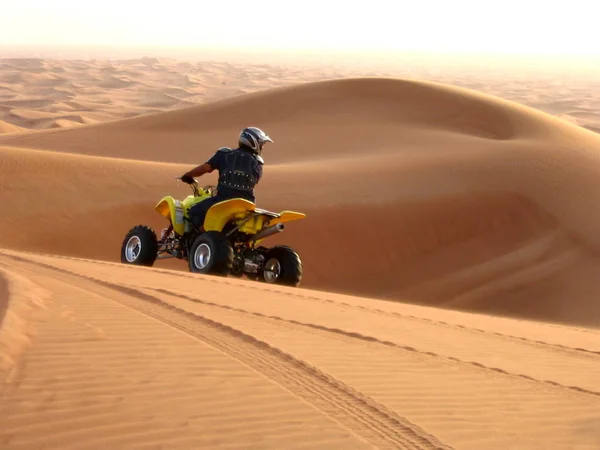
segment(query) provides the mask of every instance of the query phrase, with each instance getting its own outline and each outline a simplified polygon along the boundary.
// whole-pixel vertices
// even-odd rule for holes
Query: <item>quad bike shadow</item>
[[[214,204],[207,212],[204,223],[204,232],[200,232],[192,223],[189,216],[189,209],[196,204],[216,194],[216,188],[212,186],[199,187],[196,179],[191,186],[194,193],[181,201],[169,196],[163,197],[155,207],[156,211],[168,220],[169,226],[163,230],[160,239],[151,227],[144,225],[136,225],[128,231],[123,241],[121,249],[121,263],[145,266],[153,266],[157,259],[174,258],[187,260],[190,272],[223,276],[231,275],[271,283],[298,287],[302,278],[302,262],[297,252],[288,246],[280,245],[268,248],[259,244],[265,239],[284,230],[284,222],[305,218],[305,214],[288,210],[277,213],[257,208],[253,202],[239,198],[230,199]]]

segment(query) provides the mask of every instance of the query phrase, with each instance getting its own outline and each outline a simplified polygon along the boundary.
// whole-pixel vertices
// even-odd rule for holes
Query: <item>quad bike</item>
[[[212,186],[198,187],[198,183],[195,179],[191,185],[193,192],[182,201],[176,200],[171,196],[164,196],[155,207],[155,210],[169,221],[169,226],[163,230],[159,239],[153,229],[145,225],[138,225],[130,229],[124,238],[121,249],[121,263],[152,267],[157,259],[173,258],[187,259],[190,272],[223,276],[231,275],[239,277],[246,275],[249,279],[291,286],[299,286],[303,272],[301,258],[291,247],[279,245],[269,248],[257,245],[270,236],[283,231],[285,222],[304,218],[306,214],[290,211],[276,213],[257,208],[253,202],[240,198],[230,199],[214,204],[207,212],[204,223],[204,233],[195,228],[188,215],[189,209],[194,205],[216,194],[216,188]]]

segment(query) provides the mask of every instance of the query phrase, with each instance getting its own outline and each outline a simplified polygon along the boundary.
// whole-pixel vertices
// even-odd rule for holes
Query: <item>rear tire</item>
[[[129,230],[123,241],[121,249],[121,262],[127,264],[146,266],[152,266],[156,260],[158,251],[158,239],[153,229],[144,225],[138,225]]]
[[[276,246],[268,250],[266,255],[264,268],[259,280],[272,284],[278,284],[296,287],[300,284],[303,274],[302,262],[297,252],[288,246]]]
[[[234,254],[232,246],[226,236],[217,231],[209,231],[199,235],[194,241],[188,255],[188,261],[190,272],[196,273],[217,275],[220,276],[227,276],[232,268]]]

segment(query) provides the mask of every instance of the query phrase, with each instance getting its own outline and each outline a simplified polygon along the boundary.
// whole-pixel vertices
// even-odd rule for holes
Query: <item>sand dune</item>
[[[285,147],[273,150],[269,156],[270,163],[291,162],[315,158],[324,159],[368,151],[413,152],[415,145],[434,144],[443,139],[449,148],[464,138],[482,138],[481,145],[502,145],[505,140],[522,141],[529,139],[557,139],[561,144],[576,145],[580,137],[588,141],[599,137],[567,122],[530,108],[473,91],[441,84],[382,78],[360,78],[307,83],[225,99],[196,107],[182,108],[166,113],[142,115],[125,121],[114,121],[71,132],[67,143],[64,135],[52,133],[32,134],[14,139],[6,138],[0,140],[7,145],[113,157],[126,157],[156,161],[196,163],[197,152],[225,145],[235,145],[237,133],[247,122],[258,123],[270,130]],[[307,138],[318,135],[318,145],[310,145],[301,139],[304,133]],[[144,144],[140,146],[140,140],[150,137]],[[390,139],[391,132],[398,137]]]
[[[18,271],[24,282],[45,287],[52,300],[35,305],[35,339],[21,349],[23,364],[10,370],[14,382],[7,383],[0,410],[5,419],[0,435],[5,448],[31,448],[43,443],[50,449],[75,444],[79,448],[154,446],[197,448],[405,448],[409,449],[593,448],[600,445],[598,401],[600,393],[600,334],[569,328],[558,330],[548,325],[456,313],[437,320],[438,310],[297,289],[271,288],[238,280],[226,280],[160,270],[124,268],[120,265],[1,251],[0,266],[13,287],[12,272]],[[0,337],[12,330],[7,325],[0,330]]]
[[[63,113],[53,113],[24,109],[18,109],[11,109],[9,118],[18,118],[23,125],[30,129],[44,129],[60,127],[69,127],[84,124],[89,124],[96,123],[96,121],[80,114],[71,114],[67,112]],[[20,126],[18,130],[24,130]]]
[[[60,115],[64,113],[65,100],[86,106],[68,111],[87,115],[89,111],[106,116],[103,121],[130,117],[155,112],[180,108],[187,101],[197,104],[272,87],[296,83],[299,75],[308,80],[328,78],[328,71],[316,70],[289,74],[285,68],[263,65],[252,67],[205,63],[185,63],[169,60],[150,60],[100,61],[74,61],[34,59],[3,59],[0,68],[0,106],[11,107],[0,111],[0,119],[14,125],[32,129],[53,128],[54,122],[32,123],[11,112],[11,108],[27,108],[36,113],[42,112]],[[90,102],[95,105],[90,109]]]
[[[25,131],[25,129],[2,121],[0,121],[0,134],[7,133],[14,133],[22,131]]]
[[[352,69],[333,66],[279,66],[275,64],[257,64],[225,63],[205,61],[193,62],[153,58],[121,60],[67,60],[24,58],[0,58],[0,106],[15,101],[30,101],[30,108],[58,114],[64,113],[61,101],[68,99],[85,105],[92,94],[100,102],[90,111],[105,116],[102,121],[120,119],[155,112],[177,109],[183,106],[179,100],[185,98],[192,103],[203,104],[225,98],[308,81],[369,76],[389,76],[434,81],[477,90],[536,108],[558,117],[570,116],[567,120],[594,131],[600,129],[600,99],[598,79],[573,72],[530,73],[511,67],[493,72],[484,65],[477,69],[470,67],[463,70],[414,63],[403,67],[363,69]],[[34,129],[38,128],[4,112],[0,114],[0,119],[15,125]],[[163,94],[171,95],[176,98],[163,97],[159,103],[147,102],[146,98]],[[43,106],[36,106],[37,97],[48,103]],[[589,111],[593,114],[586,117],[579,116]],[[77,110],[73,112],[86,113],[89,109]],[[44,123],[45,128],[51,128],[53,123]],[[19,100],[22,95],[32,100]]]
[[[230,140],[244,123],[259,123],[277,140],[266,152],[266,175],[256,191],[262,207],[275,210],[294,209],[306,212],[310,218],[272,241],[290,243],[306,256],[306,287],[464,309],[539,319],[593,325],[600,323],[600,310],[596,305],[600,288],[586,280],[599,274],[598,253],[600,222],[595,197],[600,169],[600,136],[537,110],[471,91],[429,82],[371,78],[327,81],[280,88],[184,109],[54,132],[48,131],[0,138],[13,148],[5,148],[5,186],[16,186],[31,196],[58,175],[63,181],[29,207],[44,230],[36,229],[35,238],[14,232],[17,221],[4,220],[1,245],[84,257],[116,260],[119,243],[129,226],[146,222],[160,230],[164,222],[151,208],[162,195],[186,196],[186,186],[177,187],[174,177],[208,158],[215,147],[236,144]],[[32,165],[46,175],[31,182]],[[74,238],[72,228],[76,222],[83,223]],[[51,197],[56,209],[47,210]],[[63,156],[49,150],[72,152]],[[214,183],[216,175],[208,177],[206,183]],[[26,148],[46,149],[37,153]]]
[[[488,95],[501,86],[477,77],[458,76],[445,85],[442,73],[421,81],[380,76],[353,78],[349,71],[332,80],[323,80],[339,69],[309,69],[193,63],[146,58],[122,61],[5,60],[0,88],[0,201],[3,207],[0,231],[0,440],[1,448],[136,448],[491,448],[599,448],[600,385],[600,221],[596,184],[600,176],[600,136],[580,125],[594,126],[598,111],[593,94],[549,80],[530,85],[507,76],[501,97]],[[258,206],[272,210],[291,209],[308,213],[305,220],[288,224],[284,233],[268,239],[296,247],[303,259],[305,272],[301,289],[274,287],[247,280],[190,275],[183,261],[161,261],[152,269],[118,265],[120,243],[131,226],[146,223],[159,232],[167,223],[152,209],[162,195],[187,196],[190,188],[173,179],[210,156],[217,147],[234,144],[240,127],[251,124],[265,128],[276,142],[265,150],[265,176],[257,188]],[[204,184],[215,184],[216,173],[199,179]]]

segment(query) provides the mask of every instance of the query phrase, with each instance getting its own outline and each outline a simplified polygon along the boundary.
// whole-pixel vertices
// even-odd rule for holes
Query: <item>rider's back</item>
[[[221,147],[208,162],[212,167],[218,170],[219,174],[218,187],[218,196],[222,198],[243,198],[254,202],[255,198],[253,190],[256,185],[259,181],[262,175],[262,162],[254,154],[239,148],[233,149],[226,147]]]

